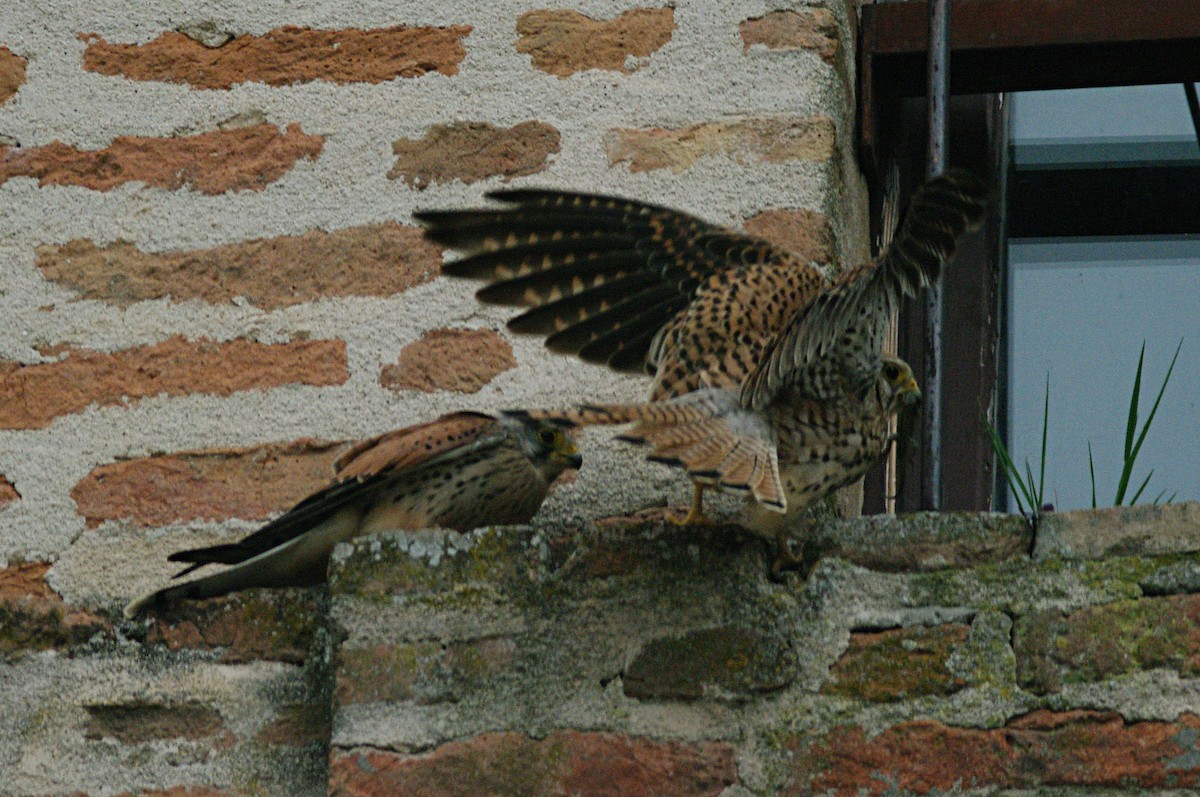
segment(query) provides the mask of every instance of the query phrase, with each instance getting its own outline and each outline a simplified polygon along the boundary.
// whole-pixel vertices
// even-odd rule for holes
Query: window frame
[[[1005,435],[1001,388],[1007,381],[1002,342],[1008,229],[1013,221],[1024,233],[1035,219],[1050,217],[1061,223],[1055,235],[1095,234],[1096,223],[1058,213],[1009,219],[1006,199],[1011,189],[1023,192],[1078,190],[1080,181],[1096,187],[1112,181],[1113,173],[1080,177],[1077,170],[1046,170],[1039,175],[1015,174],[1009,161],[1009,117],[1004,92],[1200,81],[1200,23],[1194,0],[1161,0],[1149,14],[1144,4],[1130,0],[951,0],[949,142],[949,162],[993,180],[999,196],[981,230],[966,240],[943,282],[945,311],[943,349],[942,510],[989,510],[1002,492],[982,421],[987,418]],[[858,69],[857,148],[871,198],[871,236],[877,250],[886,207],[903,206],[923,176],[925,159],[925,64],[928,39],[928,7],[926,2],[880,2],[863,5],[859,28]],[[922,509],[920,487],[928,458],[918,439],[915,445],[903,445],[896,505],[901,512]],[[906,302],[900,316],[899,353],[920,373],[924,371],[924,303]],[[867,475],[863,511],[885,511],[887,490],[882,464]],[[1173,217],[1148,213],[1145,218],[1169,220],[1158,227],[1179,232],[1178,218],[1192,211],[1189,206]],[[1174,178],[1179,185],[1193,185],[1189,171]],[[1127,224],[1108,234],[1148,229]],[[1177,207],[1167,195],[1158,206]],[[901,178],[889,186],[887,175],[896,172]]]

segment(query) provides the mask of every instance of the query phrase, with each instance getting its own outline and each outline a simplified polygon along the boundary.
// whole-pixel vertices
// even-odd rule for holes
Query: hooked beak
[[[916,382],[915,378],[910,377],[903,386],[900,391],[901,397],[905,405],[912,406],[918,405],[921,401],[921,392]]]
[[[572,469],[580,469],[582,465],[582,458],[578,451],[577,447],[573,442],[563,448],[554,455],[563,463],[565,468]]]

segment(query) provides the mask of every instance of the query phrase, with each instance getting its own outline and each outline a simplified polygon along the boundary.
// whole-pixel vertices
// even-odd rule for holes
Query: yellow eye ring
[[[542,429],[539,433],[539,439],[545,446],[555,446],[558,444],[560,437],[560,433],[555,430],[549,429]]]

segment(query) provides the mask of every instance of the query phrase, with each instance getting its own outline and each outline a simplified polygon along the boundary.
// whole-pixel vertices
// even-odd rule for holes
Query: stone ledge
[[[1200,502],[1186,502],[1178,504],[1133,506],[1045,513],[1039,520],[1033,555],[1039,562],[1054,557],[1069,559],[1094,559],[1115,556],[1145,556],[1200,551]]]

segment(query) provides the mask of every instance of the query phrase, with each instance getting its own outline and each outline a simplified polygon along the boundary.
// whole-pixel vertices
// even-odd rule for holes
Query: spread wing
[[[545,335],[548,348],[623,371],[647,372],[656,376],[651,399],[667,398],[701,388],[738,386],[788,319],[829,283],[820,269],[762,240],[669,209],[613,197],[553,191],[517,189],[489,193],[504,207],[484,210],[429,211],[416,213],[431,240],[463,251],[463,259],[444,265],[445,274],[490,281],[477,295],[481,301],[529,308],[508,323],[513,331]]]
[[[766,347],[760,363],[742,385],[740,401],[745,408],[760,409],[766,406],[783,390],[792,386],[814,398],[828,398],[848,385],[858,393],[868,387],[876,376],[884,336],[893,313],[904,295],[911,296],[940,277],[942,266],[952,257],[961,233],[981,220],[987,205],[988,187],[982,180],[962,170],[950,170],[923,183],[914,196],[900,229],[890,247],[874,261],[842,273],[831,287],[817,295],[808,306],[797,312]]]
[[[361,503],[365,510],[378,491],[415,468],[453,456],[464,448],[485,444],[497,430],[497,420],[489,415],[471,412],[456,412],[432,421],[392,431],[354,445],[336,461],[336,478],[330,485],[307,497],[287,512],[238,542],[175,552],[168,557],[169,561],[187,562],[191,565],[177,574],[177,578],[209,563],[236,564],[257,556],[305,533],[350,505]]]

